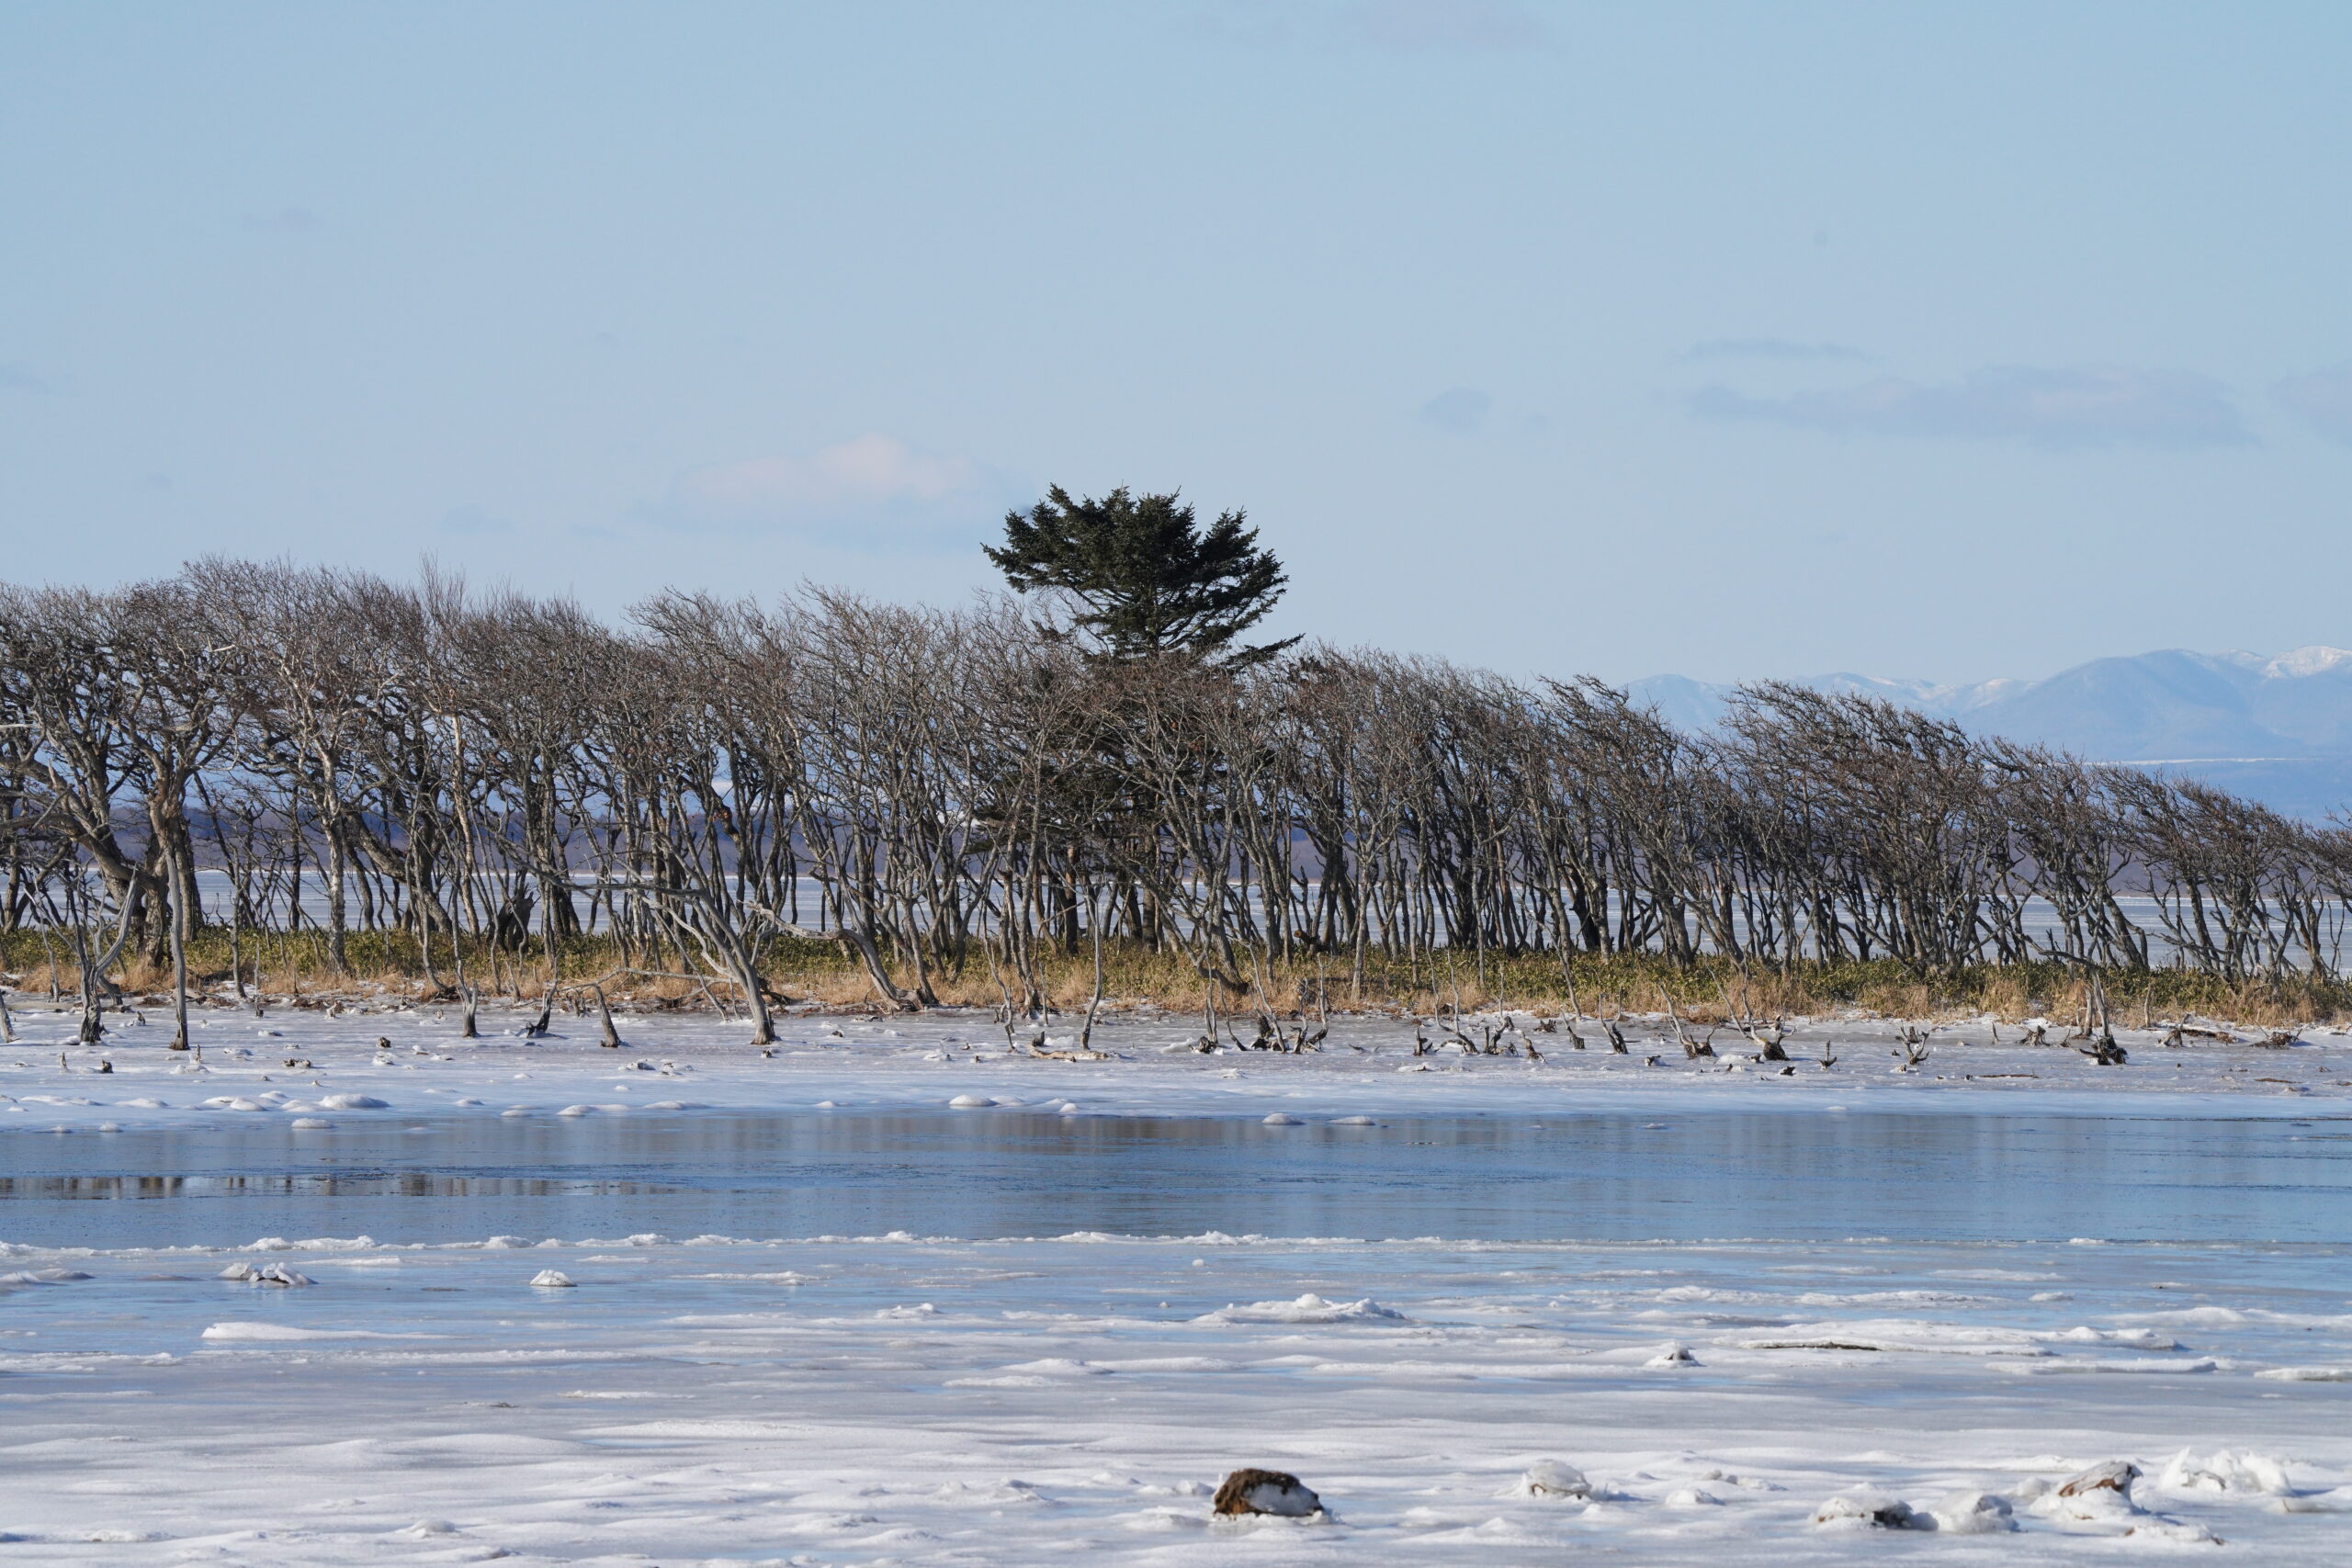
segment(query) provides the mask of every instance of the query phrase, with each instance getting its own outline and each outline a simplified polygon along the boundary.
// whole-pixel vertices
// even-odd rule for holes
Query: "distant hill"
[[[2242,652],[2210,654],[2177,649],[2093,660],[2040,681],[1999,679],[1954,686],[1836,671],[1802,682],[1821,690],[1868,693],[1959,722],[1973,732],[2058,747],[2092,760],[2142,763],[2197,776],[2291,814],[2316,818],[2352,806],[2352,650],[2314,645],[2273,657]],[[1713,728],[1733,688],[1666,674],[1633,682],[1630,691],[1679,728],[1698,733]]]

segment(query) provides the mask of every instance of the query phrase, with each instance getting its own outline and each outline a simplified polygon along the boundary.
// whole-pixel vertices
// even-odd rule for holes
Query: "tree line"
[[[1237,997],[1270,991],[1272,968],[1312,957],[1342,985],[1398,956],[1636,953],[1766,966],[1893,958],[1917,974],[2057,957],[2098,971],[2181,965],[2233,981],[2337,972],[2352,892],[2352,832],[2294,820],[2202,784],[1985,737],[1881,700],[1763,681],[1739,689],[1717,733],[1690,736],[1600,680],[1515,680],[1430,659],[1290,642],[1239,644],[1281,592],[1283,573],[1235,513],[1204,526],[1171,496],[1075,501],[1057,491],[991,551],[1019,593],[944,610],[807,587],[772,602],[660,592],[610,625],[567,600],[348,570],[214,558],[125,588],[0,587],[0,928],[71,932],[85,969],[132,950],[162,963],[199,921],[198,870],[223,880],[213,919],[239,933],[312,923],[339,967],[352,931],[405,932],[434,987],[466,993],[488,954],[601,933],[631,965],[723,981],[769,1035],[763,964],[781,939],[838,942],[890,1005],[928,1006],[944,976],[994,976],[1010,1008],[1037,1005],[1046,960],[1109,942],[1173,954]]]

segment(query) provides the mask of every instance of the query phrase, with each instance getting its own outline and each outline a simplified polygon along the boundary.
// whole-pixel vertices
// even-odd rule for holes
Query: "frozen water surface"
[[[1788,1080],[1607,1058],[1413,1062],[1390,1026],[1334,1029],[1370,1049],[1306,1059],[1162,1055],[1184,1025],[1121,1024],[1104,1065],[1012,1060],[974,1021],[808,1021],[768,1059],[709,1022],[624,1022],[632,1045],[453,1040],[446,1021],[404,1015],[208,1022],[206,1073],[178,1072],[132,1037],[105,1077],[37,1042],[0,1060],[0,1564],[239,1562],[1362,1563],[2088,1562],[2187,1551],[2248,1562],[2337,1563],[2352,1552],[2352,1105],[2337,1044],[2168,1057],[2135,1041],[2131,1068],[2090,1069],[2059,1054],[1951,1043],[1924,1072],[1897,1076],[1866,1046]],[[1207,1491],[1245,1463],[1298,1473],[1330,1518],[1215,1523]],[[2140,1469],[2128,1495],[2056,1486],[2108,1460]]]
[[[1902,1112],[1828,1115],[1712,1106],[1661,1124],[1646,1111],[1388,1116],[1371,1125],[1266,1125],[1253,1118],[1084,1116],[999,1108],[988,1115],[899,1110],[527,1118],[401,1115],[356,1120],[329,1137],[276,1118],[12,1141],[0,1185],[0,1232],[13,1241],[87,1246],[230,1245],[261,1235],[362,1235],[404,1243],[445,1240],[458,1217],[474,1231],[566,1235],[626,1230],[797,1235],[914,1231],[988,1239],[1090,1229],[1147,1235],[1206,1232],[1534,1241],[1897,1235],[1915,1240],[2112,1239],[2321,1242],[2352,1236],[2352,1120]]]

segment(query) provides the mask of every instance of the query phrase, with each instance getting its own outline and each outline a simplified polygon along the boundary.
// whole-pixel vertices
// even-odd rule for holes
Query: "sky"
[[[1046,489],[1180,491],[1206,514],[1244,508],[1293,580],[1267,629],[1528,672],[1735,679],[1846,670],[1939,680],[2041,675],[2105,653],[2352,643],[2352,6],[2320,4],[1555,4],[1532,0],[1080,0],[265,5],[0,0],[0,577],[108,584],[216,551],[414,573],[422,560],[618,614],[664,584],[769,597],[804,581],[953,604],[993,581],[978,546]]]

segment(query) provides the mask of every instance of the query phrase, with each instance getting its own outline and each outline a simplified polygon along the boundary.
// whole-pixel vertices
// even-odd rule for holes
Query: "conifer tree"
[[[1227,512],[1204,527],[1176,493],[1134,496],[1123,486],[1103,497],[1075,499],[1057,485],[1031,511],[1008,513],[1004,546],[983,547],[1018,592],[1058,592],[1072,609],[1072,631],[1086,635],[1099,657],[1122,663],[1176,655],[1232,667],[1263,663],[1299,639],[1236,647],[1236,639],[1271,613],[1288,581],[1278,558],[1261,547],[1242,511]]]

